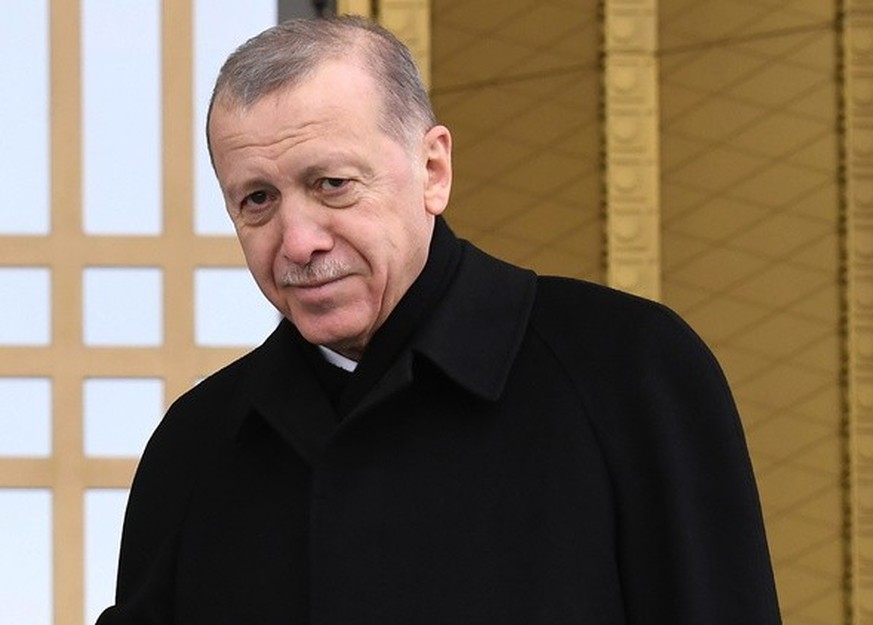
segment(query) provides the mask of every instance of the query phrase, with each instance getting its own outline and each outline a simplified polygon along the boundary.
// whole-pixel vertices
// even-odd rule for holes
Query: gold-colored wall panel
[[[816,2],[757,3],[661,1],[661,104],[663,268],[663,300],[684,315],[712,347],[724,366],[742,413],[760,488],[785,624],[828,625],[846,622],[844,515],[841,365],[840,219],[837,57],[835,6]]]
[[[602,279],[602,250],[600,85],[598,62],[599,29],[596,3],[589,0],[553,0],[537,3],[520,0],[469,2],[465,0],[432,0],[432,96],[438,117],[452,130],[454,138],[455,183],[447,219],[459,234],[501,257],[544,273]]]

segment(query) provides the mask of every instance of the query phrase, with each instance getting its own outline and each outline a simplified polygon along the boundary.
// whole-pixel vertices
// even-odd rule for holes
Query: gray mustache
[[[293,265],[286,268],[280,279],[281,286],[298,287],[311,286],[328,282],[345,276],[350,273],[350,268],[345,262],[334,260],[323,260],[303,265]]]

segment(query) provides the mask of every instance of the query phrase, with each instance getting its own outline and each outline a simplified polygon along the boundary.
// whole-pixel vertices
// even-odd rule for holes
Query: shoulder
[[[208,423],[213,430],[217,420],[221,420],[232,408],[240,403],[247,374],[252,361],[257,358],[257,350],[246,354],[200,381],[172,402],[164,418],[156,431],[157,436],[167,429],[180,434],[189,430],[198,431]]]
[[[235,426],[249,408],[249,382],[258,366],[262,366],[263,361],[270,358],[268,345],[273,339],[272,335],[264,344],[247,353],[200,381],[172,402],[166,413],[149,440],[141,460],[138,473],[145,475],[156,465],[176,468],[183,466],[187,469],[202,461],[234,434]]]
[[[537,295],[530,322],[530,331],[548,346],[553,355],[589,395],[617,405],[627,406],[628,402],[647,403],[652,407],[669,396],[673,402],[679,400],[721,405],[732,413],[733,403],[722,370],[711,351],[694,330],[674,311],[662,304],[596,284],[564,278],[543,277],[538,280]]]
[[[678,314],[663,304],[595,283],[561,277],[539,277],[537,285],[537,295],[531,321],[543,335],[560,337],[562,341],[584,341],[588,344],[636,350],[652,348],[664,341],[687,343],[695,350],[705,347],[699,337]]]
[[[275,367],[277,363],[287,358],[288,346],[294,338],[289,324],[281,322],[268,338],[261,344],[197,383],[173,402],[159,428],[178,430],[199,429],[205,426],[211,430],[220,429],[241,410],[247,410],[253,382],[258,376]]]
[[[188,494],[200,475],[209,465],[213,457],[225,446],[232,435],[231,422],[244,404],[244,388],[247,372],[253,360],[257,359],[258,348],[233,362],[198,383],[174,401],[151,436],[139,461],[132,487],[129,508],[142,513],[132,515],[137,519],[148,519],[150,523],[159,525],[178,515],[184,507]],[[135,524],[139,529],[132,532],[150,536],[153,532]]]
[[[258,348],[249,352],[201,380],[175,400],[171,405],[166,416],[175,419],[193,419],[197,414],[218,409],[225,409],[239,401],[239,397],[253,361],[257,360]]]

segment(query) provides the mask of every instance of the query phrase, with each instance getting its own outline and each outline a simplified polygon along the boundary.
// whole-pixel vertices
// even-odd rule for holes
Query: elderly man
[[[363,19],[284,22],[247,42],[228,59],[217,80],[207,128],[215,170],[252,275],[284,319],[262,346],[209,378],[175,402],[147,447],[132,487],[122,545],[116,602],[98,623],[263,624],[594,624],[745,625],[780,622],[757,495],[738,417],[718,366],[696,336],[669,310],[650,302],[581,281],[541,277],[494,259],[453,235],[442,218],[451,190],[451,133],[436,122],[408,51],[387,32]]]

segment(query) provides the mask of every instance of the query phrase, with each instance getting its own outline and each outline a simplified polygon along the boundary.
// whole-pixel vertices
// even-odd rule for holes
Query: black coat
[[[377,384],[338,426],[322,416],[333,413],[294,327],[285,321],[261,347],[199,384],[174,404],[147,447],[134,481],[124,530],[116,606],[106,611],[98,624],[381,624],[764,625],[780,622],[754,481],[740,423],[720,369],[700,340],[667,308],[607,288],[568,279],[541,278],[491,258],[465,243],[459,270],[440,303]]]

